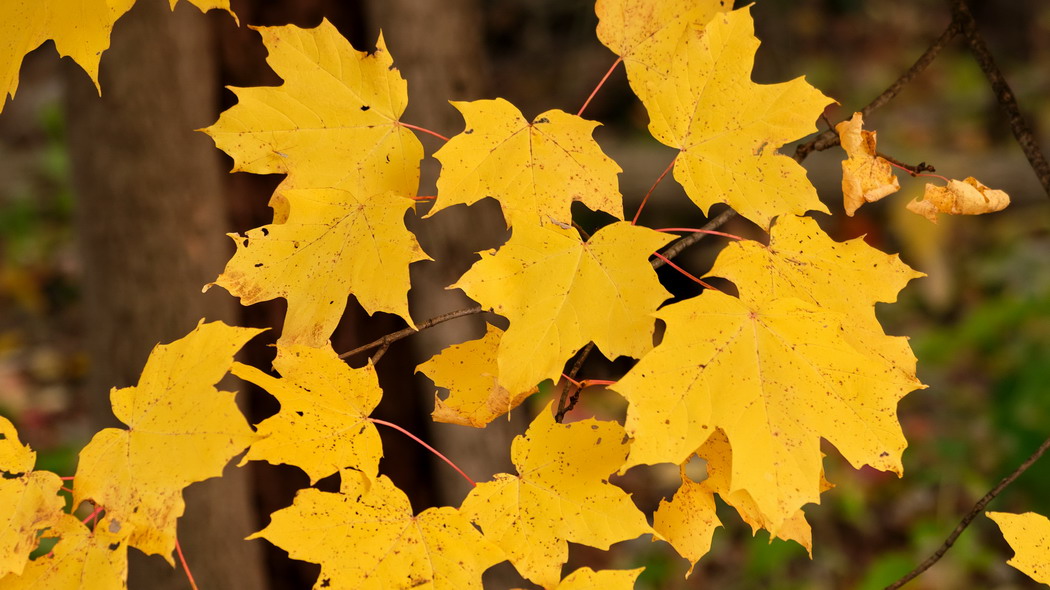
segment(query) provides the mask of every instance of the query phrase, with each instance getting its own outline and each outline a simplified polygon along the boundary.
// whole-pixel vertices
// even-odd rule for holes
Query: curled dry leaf
[[[950,180],[946,187],[939,187],[928,183],[922,200],[915,199],[906,206],[908,210],[923,216],[935,223],[937,222],[937,213],[946,213],[956,215],[978,215],[1002,210],[1010,204],[1010,198],[1004,191],[991,189],[972,177],[967,177],[964,181]]]
[[[852,120],[840,122],[835,128],[848,159],[842,162],[843,177],[842,185],[845,213],[850,216],[863,204],[877,201],[899,190],[899,183],[888,161],[876,155],[876,132],[862,130],[863,118],[861,113],[854,113]]]

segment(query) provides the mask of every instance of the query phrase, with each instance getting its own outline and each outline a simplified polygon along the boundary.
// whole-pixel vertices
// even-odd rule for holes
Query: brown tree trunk
[[[83,258],[87,346],[91,361],[86,406],[96,429],[116,424],[109,407],[109,387],[135,384],[152,346],[184,337],[200,319],[231,319],[234,301],[220,290],[202,296],[200,287],[217,276],[230,250],[217,154],[207,137],[193,131],[216,120],[215,52],[206,17],[184,1],[172,14],[166,2],[140,1],[115,27],[110,50],[103,55],[101,77],[102,99],[82,71],[69,68],[67,105],[81,254]],[[186,492],[187,510],[179,522],[179,538],[195,577],[202,588],[265,589],[258,542],[243,542],[244,537],[257,529],[245,471],[228,467],[226,477],[192,485]],[[188,588],[184,572],[171,568],[158,557],[136,559],[133,551],[130,588]]]

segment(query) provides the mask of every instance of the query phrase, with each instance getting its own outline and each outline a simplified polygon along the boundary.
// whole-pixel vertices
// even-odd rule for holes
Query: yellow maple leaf
[[[605,356],[612,358],[621,355],[639,357],[652,347],[653,319],[649,314],[670,296],[660,284],[648,260],[651,253],[674,238],[624,221],[605,226],[584,243],[575,230],[552,225],[542,227],[523,224],[515,227],[510,240],[497,251],[481,252],[481,258],[453,287],[461,288],[472,298],[510,320],[510,325],[500,342],[498,354],[498,380],[508,391],[526,391],[545,379],[557,379],[567,359],[589,341],[593,341]]]
[[[344,479],[342,493],[329,493],[311,488],[298,491],[292,506],[272,513],[270,525],[248,538],[263,538],[289,552],[291,558],[321,564],[321,573],[314,587],[333,590],[420,589],[448,590],[481,587],[481,574],[491,566],[505,559],[501,552],[481,535],[456,509],[450,507],[430,508],[414,516],[408,498],[384,475],[369,483],[364,478]]]
[[[561,568],[568,558],[567,540],[607,550],[611,544],[652,532],[643,513],[637,509],[626,492],[608,482],[608,477],[621,466],[629,450],[623,428],[617,423],[589,419],[568,424],[555,423],[549,404],[531,424],[525,435],[516,437],[511,446],[511,457],[519,475],[497,474],[492,481],[478,484],[465,499],[461,511],[482,529],[486,537],[504,550],[519,573],[527,579],[548,588],[558,585]]]
[[[509,227],[517,221],[543,224],[551,221],[568,225],[571,221],[570,205],[578,200],[591,209],[604,211],[619,219],[623,219],[622,201],[618,186],[619,165],[603,153],[591,134],[599,124],[559,110],[546,111],[529,123],[517,108],[502,98],[469,102],[451,102],[465,118],[465,131],[453,137],[433,155],[443,164],[437,183],[437,201],[427,217],[456,204],[472,204],[485,197],[498,199]]]
[[[730,243],[719,255],[707,276],[718,276],[731,280],[738,288],[742,299],[755,303],[793,296],[816,306],[848,314],[850,320],[843,325],[843,337],[860,352],[883,359],[899,369],[894,387],[908,387],[907,391],[923,387],[915,376],[916,361],[906,338],[886,336],[875,315],[874,306],[877,302],[895,303],[899,291],[912,279],[926,276],[903,263],[897,255],[888,255],[870,246],[860,238],[839,243],[831,239],[812,218],[782,215],[771,229],[769,246],[748,240]]]
[[[537,391],[536,386],[515,395],[499,384],[498,377],[497,354],[504,330],[488,324],[484,338],[448,347],[416,368],[416,372],[422,372],[439,386],[449,388],[449,396],[443,400],[435,393],[435,408],[432,414],[433,421],[483,428],[495,418],[508,413]]]
[[[843,177],[842,184],[845,211],[848,216],[853,216],[856,210],[865,203],[875,202],[899,190],[899,181],[893,173],[891,163],[876,154],[876,132],[863,130],[863,117],[861,113],[854,113],[853,117],[836,125],[835,129],[839,136],[842,147],[849,158],[842,162]]]
[[[559,583],[556,590],[634,590],[636,580],[644,568],[638,568],[630,570],[603,570],[595,571],[588,567],[583,567],[574,571]]]
[[[114,413],[129,429],[107,428],[97,433],[81,452],[74,482],[74,506],[88,499],[105,507],[108,516],[131,528],[130,544],[148,554],[161,554],[172,564],[177,518],[185,511],[182,489],[192,483],[219,476],[231,458],[244,450],[257,438],[234,401],[234,393],[218,391],[214,385],[230,370],[234,354],[250,339],[263,330],[227,326],[221,322],[202,322],[189,335],[169,344],[156,346],[151,353],[137,386],[111,390],[111,399]]]
[[[767,229],[776,215],[816,210],[826,212],[803,168],[792,159],[777,152],[778,147],[816,131],[814,122],[831,100],[801,79],[771,85],[755,84],[750,77],[758,42],[748,7],[733,12],[715,15],[705,27],[691,22],[685,33],[685,41],[674,56],[667,76],[640,76],[633,86],[650,115],[649,132],[662,143],[680,150],[674,166],[674,175],[692,201],[706,213],[714,203],[726,203],[746,218]]]
[[[102,53],[110,46],[110,35],[115,22],[133,6],[135,0],[4,0],[0,5],[0,112],[8,96],[13,98],[17,90],[19,70],[25,55],[48,40],[53,40],[60,56],[72,58],[89,76],[101,93],[98,78],[99,64]],[[203,11],[219,7],[234,16],[227,0],[189,0]],[[169,0],[172,9],[179,0]]]
[[[818,501],[821,485],[820,438],[830,440],[854,466],[864,464],[900,473],[900,457],[906,443],[896,418],[896,404],[907,390],[899,389],[895,365],[857,352],[840,334],[845,315],[792,298],[754,304],[709,289],[695,298],[665,307],[655,314],[668,325],[664,339],[613,387],[630,402],[625,426],[634,438],[625,468],[638,464],[681,463],[718,427],[725,432],[733,451],[731,491],[746,490],[775,529],[805,504]]]
[[[675,55],[680,50],[688,28],[696,26],[701,27],[707,24],[715,14],[730,9],[732,5],[722,0],[666,0],[659,2],[648,0],[598,0],[594,7],[599,20],[596,32],[599,40],[623,60],[632,86],[644,91],[639,85],[650,79],[667,77]]]
[[[30,554],[37,545],[39,531],[55,524],[62,515],[65,502],[57,493],[63,484],[56,474],[45,471],[34,471],[36,455],[28,446],[20,443],[16,429],[10,421],[0,415],[0,520],[4,533],[0,537],[0,578],[9,573],[18,574],[22,572]]]
[[[1003,191],[989,188],[972,177],[968,177],[962,181],[950,180],[945,188],[927,183],[922,201],[916,198],[907,205],[908,210],[925,217],[937,224],[937,213],[945,213],[955,215],[977,215],[1004,210],[1011,203],[1008,194]]]
[[[411,324],[407,294],[410,287],[409,264],[428,258],[404,223],[405,212],[415,205],[411,199],[392,193],[383,193],[364,198],[355,193],[336,189],[281,190],[289,205],[288,220],[247,231],[245,236],[230,234],[237,246],[237,251],[215,283],[239,298],[246,305],[281,297],[289,301],[280,343],[324,347],[344,312],[348,295],[352,293],[369,314],[379,311],[397,314]]]
[[[0,578],[0,585],[6,590],[28,590],[51,589],[74,590],[110,590],[127,588],[127,544],[130,530],[117,519],[107,515],[91,530],[73,516],[64,514],[43,537],[48,538],[61,537],[53,551],[30,562],[20,576],[11,576]]]
[[[710,490],[686,477],[683,472],[681,485],[670,501],[662,499],[653,517],[653,528],[657,534],[653,540],[662,539],[669,543],[679,554],[690,562],[690,567],[684,576],[689,577],[700,558],[707,554],[710,549],[715,528],[723,525],[716,515],[714,496]]]
[[[381,34],[374,53],[357,52],[326,19],[315,29],[303,29],[295,26],[257,27],[268,50],[267,62],[285,82],[280,87],[230,88],[238,96],[238,104],[223,113],[215,124],[203,130],[235,161],[234,171],[288,175],[283,188],[332,187],[348,189],[363,197],[391,190],[404,197],[417,195],[422,146],[413,133],[398,122],[407,105],[407,84],[394,66]]]
[[[319,349],[302,346],[280,347],[273,366],[283,377],[278,379],[250,366],[235,362],[231,373],[266,390],[280,402],[281,411],[257,425],[257,433],[264,438],[254,442],[241,462],[242,466],[251,460],[264,460],[272,464],[290,464],[301,468],[310,476],[311,484],[342,469],[358,469],[371,479],[375,478],[383,449],[378,433],[368,417],[383,395],[372,363],[360,369],[351,368],[330,349]]]
[[[1015,551],[1015,556],[1006,562],[1038,582],[1050,585],[1050,519],[1033,512],[1018,514],[990,511],[985,514],[998,524],[1005,539]]]

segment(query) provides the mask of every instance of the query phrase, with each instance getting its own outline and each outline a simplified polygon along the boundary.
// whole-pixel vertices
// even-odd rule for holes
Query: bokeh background
[[[315,25],[326,16],[361,50],[373,47],[380,28],[409,85],[411,108],[404,119],[449,135],[461,131],[461,119],[444,100],[506,97],[530,117],[550,108],[576,111],[615,58],[595,37],[593,5],[585,0],[234,1],[241,27],[223,12],[201,15],[184,4],[169,14],[166,1],[141,0],[114,30],[113,47],[102,59],[102,100],[85,75],[46,44],[25,58],[17,97],[0,113],[0,410],[40,454],[39,467],[71,475],[78,451],[99,427],[108,424],[107,388],[133,384],[152,345],[184,336],[202,315],[248,325],[280,325],[281,302],[240,308],[221,289],[202,296],[199,288],[218,274],[233,248],[221,233],[248,229],[270,221],[266,202],[279,179],[226,173],[231,162],[193,129],[209,125],[234,99],[222,86],[278,85],[257,35],[244,25]],[[1050,199],[1013,138],[982,72],[957,37],[929,68],[890,103],[866,118],[866,128],[879,130],[879,150],[907,163],[929,162],[951,179],[972,176],[1011,195],[1014,204],[1001,214],[929,222],[903,210],[925,183],[901,173],[902,191],[847,218],[842,215],[839,148],[813,154],[803,163],[834,216],[816,216],[837,240],[860,236],[929,275],[909,285],[897,304],[878,307],[888,333],[910,336],[927,389],[905,397],[898,412],[909,442],[903,479],[868,469],[855,471],[827,444],[827,478],[838,486],[806,510],[814,530],[813,560],[798,545],[757,536],[726,506],[713,548],[686,581],[687,564],[662,543],[622,543],[607,555],[573,546],[572,565],[646,567],[639,588],[882,588],[931,554],[974,503],[1050,436]],[[840,102],[825,113],[832,123],[847,118],[893,82],[949,24],[948,2],[929,0],[761,0],[751,9],[761,41],[754,78],[769,83],[801,76]],[[478,479],[508,468],[506,439],[523,431],[527,413],[545,404],[540,398],[489,433],[429,423],[434,386],[412,369],[442,345],[478,336],[479,324],[465,324],[394,345],[379,367],[388,398],[378,412],[436,443]],[[973,0],[969,5],[1045,152],[1050,147],[1050,3],[1032,0],[1005,3]],[[411,220],[426,250],[445,264],[417,264],[413,275],[430,289],[413,289],[412,314],[419,320],[463,305],[440,290],[473,262],[471,252],[498,245],[506,236],[492,203],[482,203],[447,219]],[[625,209],[631,212],[675,153],[648,137],[646,112],[629,91],[622,68],[614,73],[585,113],[604,124],[595,137],[621,165]],[[207,521],[239,513],[226,533],[244,537],[308,483],[298,470],[253,465],[230,476],[234,491],[212,481],[193,486]],[[980,516],[940,563],[907,587],[916,589],[1025,588],[1038,586],[1004,563],[1011,553],[992,522]],[[191,531],[206,528],[187,521],[180,528],[195,571],[218,587],[303,588],[311,586],[317,567],[293,562],[263,541],[251,541],[232,584],[206,564],[220,554],[233,562],[237,550]],[[463,489],[457,478],[403,438],[384,432],[384,471],[409,491],[415,508],[461,501]],[[1050,459],[1043,459],[990,505],[992,510],[1050,513]],[[652,227],[701,225],[704,219],[669,177],[656,191],[641,220]],[[392,318],[369,319],[352,304],[333,343],[342,352],[402,326]],[[674,491],[675,470],[635,470],[622,478],[640,505],[649,510]],[[722,243],[706,239],[677,260],[696,275],[705,272]],[[577,414],[615,415],[621,409],[614,394],[588,389]],[[235,383],[254,422],[276,411],[275,402],[263,393]],[[182,575],[162,579],[163,562],[155,557],[132,565],[155,587],[185,587]],[[614,379],[627,366],[592,357],[580,375]],[[697,287],[665,267],[660,276],[680,298],[695,295]],[[273,356],[262,337],[246,355],[259,367]],[[432,195],[437,161],[426,160],[421,195]],[[515,583],[506,566],[487,577],[493,588]],[[755,236],[755,227],[735,219],[726,231]],[[422,136],[428,156],[441,144]],[[582,224],[603,223],[580,210]]]

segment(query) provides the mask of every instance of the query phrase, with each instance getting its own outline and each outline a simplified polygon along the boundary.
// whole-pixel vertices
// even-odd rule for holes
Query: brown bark
[[[199,289],[219,273],[229,252],[218,159],[209,139],[193,130],[215,121],[217,104],[213,42],[205,16],[183,1],[172,14],[166,2],[141,1],[115,27],[110,50],[104,54],[101,67],[102,99],[82,71],[69,68],[67,109],[84,279],[83,283],[90,376],[85,404],[95,428],[116,425],[107,400],[110,387],[135,384],[152,346],[184,337],[201,318],[231,320],[234,301],[219,290],[202,296]],[[179,537],[195,578],[202,588],[256,589],[268,587],[262,574],[259,544],[241,541],[256,528],[245,471],[228,467],[226,476],[189,487],[186,514],[179,522]],[[186,576],[157,557],[145,558],[133,551],[130,588],[187,588]]]

